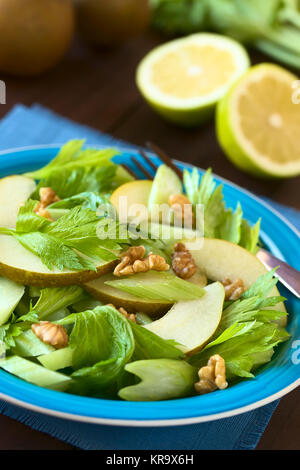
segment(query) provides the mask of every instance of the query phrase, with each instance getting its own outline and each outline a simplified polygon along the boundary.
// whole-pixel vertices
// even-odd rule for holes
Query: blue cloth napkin
[[[87,424],[69,421],[44,415],[23,409],[0,400],[0,412],[33,428],[83,449],[123,450],[146,449],[164,450],[241,449],[254,449],[266,427],[278,403],[277,401],[266,406],[244,414],[233,417],[207,423],[183,426],[156,428],[139,428],[108,426]],[[27,108],[22,105],[17,105],[0,121],[0,150],[16,147],[54,143],[59,144],[73,138],[86,138],[88,144],[97,144],[127,146],[125,142],[116,141],[113,137],[70,121],[38,105]],[[293,209],[268,201],[294,224],[300,229],[300,214]]]

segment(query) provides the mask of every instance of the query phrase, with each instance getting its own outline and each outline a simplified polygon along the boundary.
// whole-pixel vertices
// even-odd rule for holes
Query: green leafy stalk
[[[16,346],[16,338],[20,337],[22,333],[30,328],[31,324],[37,322],[39,318],[37,313],[30,304],[30,311],[23,315],[18,317],[13,313],[8,323],[0,327],[0,342],[2,341],[4,343],[6,350],[8,350]]]
[[[72,315],[58,322],[63,325],[74,325],[70,336],[69,347],[73,349],[72,367],[76,371],[71,375],[74,380],[74,385],[73,392],[83,394],[97,394],[102,390],[107,391],[115,386],[124,372],[124,365],[130,360],[134,350],[134,338],[129,322],[114,308],[106,306],[96,308],[92,311],[88,311]]]
[[[82,301],[86,296],[82,288],[78,286],[69,286],[71,287],[48,288],[42,289],[38,300],[34,306],[34,311],[37,313],[40,320],[44,319],[48,317],[54,313],[71,305],[78,302]]]
[[[289,334],[285,330],[281,329],[276,325],[271,323],[266,324],[257,322],[252,322],[249,324],[242,324],[244,335],[239,330],[239,334],[233,334],[227,341],[223,341],[209,347],[208,346],[201,352],[191,357],[189,362],[193,365],[199,368],[207,364],[208,359],[213,355],[218,354],[224,358],[226,363],[226,375],[229,380],[235,377],[253,377],[252,371],[257,359],[257,355],[265,354],[268,359],[266,362],[270,360],[275,347],[281,342],[285,341],[289,338]]]
[[[100,240],[98,228],[99,218],[94,211],[82,208],[79,206],[72,209],[66,214],[53,223],[51,221],[34,213],[34,209],[37,202],[29,199],[19,211],[15,230],[0,229],[0,233],[10,234],[12,236],[27,249],[40,257],[42,261],[50,270],[55,266],[60,270],[66,269],[73,270],[81,270],[88,269],[96,271],[96,264],[102,261],[110,261],[118,258],[111,250],[120,250],[120,246],[115,240],[104,239]]]
[[[238,204],[235,212],[231,209],[227,209],[225,205],[222,185],[217,186],[213,178],[211,169],[207,170],[200,179],[198,170],[195,167],[192,172],[184,170],[184,184],[185,190],[189,199],[192,203],[195,212],[197,205],[202,205],[204,209],[204,236],[210,238],[218,238],[230,241],[243,247],[254,254],[257,250],[257,245],[259,236],[260,220],[252,228],[249,224],[243,217],[242,205]]]
[[[61,199],[69,198],[80,193],[89,192],[109,192],[119,185],[132,180],[132,177],[121,167],[112,162],[112,158],[118,154],[117,150],[110,148],[101,150],[93,149],[82,149],[85,140],[72,140],[63,146],[56,157],[48,164],[44,167],[33,172],[26,173],[27,176],[40,181],[38,186],[32,196],[33,199],[38,199],[39,195],[39,189],[42,187],[51,187]]]
[[[289,338],[289,334],[275,322],[285,316],[287,312],[282,312],[269,308],[276,305],[285,299],[280,296],[267,297],[277,281],[273,277],[275,270],[273,270],[259,277],[255,283],[238,299],[225,308],[220,325],[212,341],[208,343],[204,349],[190,358],[189,362],[199,368],[206,364],[210,356],[217,354],[221,355],[225,360],[226,364],[227,377],[231,379],[235,377],[253,377],[252,369],[270,361],[276,346]]]
[[[97,168],[103,166],[104,163],[109,164],[112,157],[119,153],[114,149],[107,149],[103,150],[89,149],[82,150],[85,140],[71,140],[63,146],[56,157],[48,164],[44,167],[33,172],[25,173],[28,177],[39,180],[45,179],[63,169],[71,171],[72,170],[85,167],[92,168]]]
[[[48,206],[48,210],[50,211],[54,209],[71,209],[75,207],[80,206],[83,208],[87,208],[92,210],[96,212],[99,206],[104,205],[110,205],[109,198],[96,192],[88,191],[90,192],[83,192],[67,198],[63,199]]]
[[[266,1],[258,0],[151,0],[155,27],[168,34],[187,34],[202,31],[212,30],[225,34],[245,43],[254,46],[278,60],[295,67],[300,68],[300,8],[298,0],[270,0]]]
[[[179,359],[185,357],[183,353],[176,347],[176,342],[172,340],[166,340],[137,324],[130,322],[133,333],[135,341],[135,348],[132,359],[133,361],[137,360],[148,359],[159,359],[163,358],[167,359]]]

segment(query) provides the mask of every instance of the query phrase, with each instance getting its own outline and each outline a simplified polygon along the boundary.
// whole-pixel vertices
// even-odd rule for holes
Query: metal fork
[[[270,270],[277,266],[276,276],[283,285],[292,293],[297,297],[300,298],[300,272],[294,268],[273,255],[265,249],[260,249],[256,255],[268,270]],[[152,180],[155,174],[157,167],[141,148],[139,152],[144,159],[146,167],[139,162],[136,158],[132,157],[132,160],[141,173],[148,179]],[[161,149],[155,144],[151,142],[147,142],[146,145],[149,149],[159,157],[161,161],[173,169],[182,180],[183,173],[174,163],[170,157]],[[138,178],[138,174],[127,165],[122,165],[134,178]]]
[[[148,179],[152,180],[154,175],[157,170],[157,166],[153,162],[147,155],[143,149],[141,149],[138,151],[148,165],[149,169],[141,164],[136,158],[132,157],[131,160],[144,176]],[[181,180],[184,174],[174,163],[170,157],[161,149],[155,144],[151,142],[147,142],[146,145],[149,149],[159,157],[161,161],[174,170]],[[127,165],[123,164],[122,166],[135,178],[138,178],[138,174]],[[153,171],[149,171],[150,168]]]

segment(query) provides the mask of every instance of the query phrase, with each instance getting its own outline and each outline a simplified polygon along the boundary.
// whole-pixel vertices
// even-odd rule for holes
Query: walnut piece
[[[245,291],[245,289],[244,284],[242,279],[238,279],[233,282],[229,279],[227,278],[221,283],[224,285],[225,291],[225,300],[236,300],[240,298],[241,296]]]
[[[189,199],[185,195],[181,194],[174,194],[169,196],[168,203],[174,213],[175,225],[181,225],[183,219],[185,226],[193,227],[194,219],[192,205]]]
[[[52,220],[49,212],[46,208],[50,205],[54,203],[59,201],[60,199],[56,194],[52,188],[48,187],[42,187],[39,192],[40,196],[40,202],[35,206],[34,211],[37,215],[44,217],[50,220]]]
[[[125,318],[130,320],[135,323],[136,323],[136,318],[135,314],[130,314],[122,307],[118,308],[114,306],[116,305],[110,304],[107,305],[111,307],[112,307],[119,311]]]
[[[60,199],[56,194],[54,190],[50,187],[42,187],[39,192],[40,196],[40,201],[43,206],[46,207],[56,202],[60,201]]]
[[[188,279],[192,277],[196,272],[197,268],[191,254],[184,244],[180,242],[175,244],[174,251],[172,255],[172,268],[175,274],[179,277],[183,279]]]
[[[40,321],[40,322],[32,325],[31,327],[33,332],[39,339],[45,343],[52,345],[56,349],[60,349],[66,347],[68,343],[68,335],[66,330],[63,326],[52,323],[48,321]]]
[[[132,247],[130,248],[120,256],[120,263],[116,267],[113,274],[117,276],[124,276],[142,272],[146,272],[150,270],[161,271],[167,271],[170,267],[162,256],[149,253],[147,257],[144,259],[145,251],[144,246],[138,246],[136,247]]]
[[[217,354],[210,357],[208,361],[207,366],[201,368],[198,373],[200,381],[194,384],[195,389],[198,394],[204,394],[209,393],[218,389],[223,390],[227,388],[228,384],[226,380],[226,369],[225,360],[221,356]]]
[[[143,258],[145,254],[145,247],[143,245],[137,246],[130,247],[127,251],[120,255],[122,260],[124,257],[128,257],[130,262],[132,263],[137,260],[139,260]]]
[[[43,207],[41,203],[40,202],[35,206],[34,211],[38,216],[44,217],[50,220],[50,221],[54,221],[53,220],[50,215],[49,211],[44,207]]]

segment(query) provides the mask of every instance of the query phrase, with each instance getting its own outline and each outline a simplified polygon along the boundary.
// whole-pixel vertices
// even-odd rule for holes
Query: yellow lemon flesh
[[[171,41],[154,49],[141,62],[137,71],[137,85],[145,98],[162,116],[175,123],[187,126],[192,125],[197,125],[211,115],[215,105],[224,95],[228,89],[245,71],[249,66],[249,58],[244,48],[234,40],[216,34],[200,33],[181,39]]]
[[[217,133],[220,144],[228,157],[236,166],[245,171],[260,177],[287,177],[300,174],[300,141],[299,137],[300,121],[300,106],[293,98],[294,89],[297,82],[297,77],[279,66],[271,64],[261,64],[250,69],[232,88],[219,104],[217,112]]]

